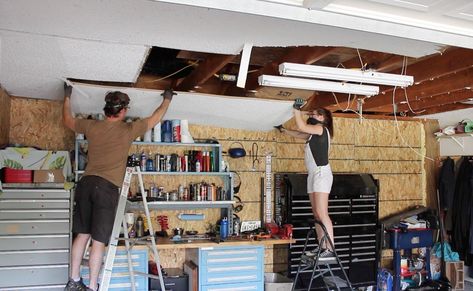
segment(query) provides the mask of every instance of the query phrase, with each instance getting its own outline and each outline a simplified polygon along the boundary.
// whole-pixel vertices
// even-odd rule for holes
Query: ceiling
[[[63,79],[69,79],[97,83],[155,89],[173,88],[178,91],[185,91],[219,95],[291,100],[302,97],[310,100],[309,107],[324,106],[338,112],[352,112],[361,108],[365,114],[393,115],[393,98],[395,111],[403,115],[417,116],[468,108],[472,107],[473,65],[473,5],[472,1],[430,0],[372,0],[368,1],[354,0],[275,0],[271,1],[245,0],[204,0],[200,1],[182,0],[157,1],[95,0],[66,1],[2,0],[0,4],[0,84],[13,96],[61,100]],[[277,66],[282,62],[288,62],[350,68],[362,68],[399,74],[403,70],[414,77],[415,84],[405,89],[381,86],[381,93],[370,98],[283,88],[259,87],[257,77],[262,74],[278,75]],[[252,48],[244,88],[237,87],[234,78],[247,67],[240,64],[242,47],[246,45]]]

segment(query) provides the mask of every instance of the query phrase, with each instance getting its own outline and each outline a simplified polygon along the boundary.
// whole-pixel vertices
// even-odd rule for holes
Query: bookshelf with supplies
[[[134,141],[131,146],[129,154],[135,161],[139,162],[144,181],[147,198],[150,209],[183,209],[206,208],[226,208],[231,210],[233,203],[232,173],[225,171],[222,161],[222,146],[217,143],[189,143],[167,142],[150,142]],[[74,170],[76,183],[84,172],[87,158],[87,139],[75,139],[75,157]],[[141,194],[136,184],[130,187],[128,208],[132,209],[138,207]]]

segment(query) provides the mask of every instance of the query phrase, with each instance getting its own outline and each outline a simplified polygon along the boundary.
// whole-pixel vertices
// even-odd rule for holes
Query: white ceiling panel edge
[[[292,107],[293,101],[271,100],[246,97],[233,97],[184,92],[177,92],[178,94],[174,96],[170,106],[164,118],[165,120],[176,119],[186,119],[191,124],[205,125],[226,128],[231,128],[248,130],[269,131],[276,125],[282,124],[292,118]],[[105,94],[110,91],[122,91],[130,96],[130,108],[127,115],[131,117],[149,117],[162,101],[161,90],[156,90],[91,85],[78,83],[73,83],[73,92],[71,98],[72,109],[74,113],[94,114],[103,113],[104,101]]]

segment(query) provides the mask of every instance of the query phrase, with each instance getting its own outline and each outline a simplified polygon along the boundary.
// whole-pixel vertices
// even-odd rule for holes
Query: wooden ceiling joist
[[[188,76],[177,86],[176,90],[180,91],[184,91],[193,90],[195,86],[200,86],[217,73],[235,58],[235,55],[211,55],[198,65],[196,69]]]

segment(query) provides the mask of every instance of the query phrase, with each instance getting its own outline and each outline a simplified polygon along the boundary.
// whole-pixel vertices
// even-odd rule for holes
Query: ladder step
[[[326,284],[332,287],[338,288],[342,288],[349,287],[346,281],[347,280],[344,280],[338,276],[327,276],[323,278],[323,279]]]

